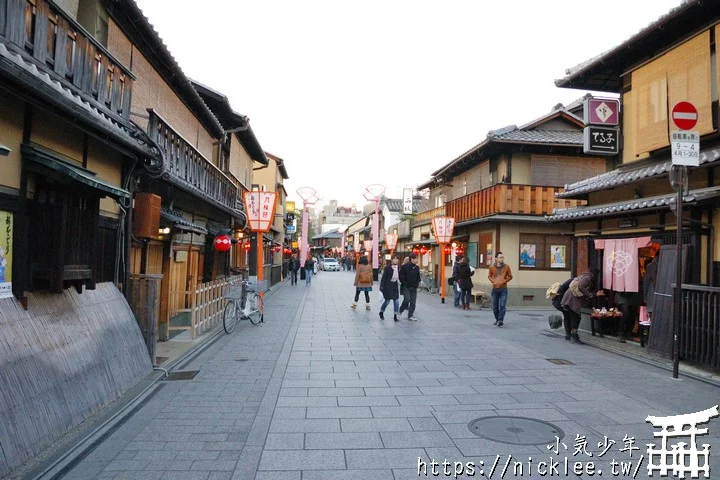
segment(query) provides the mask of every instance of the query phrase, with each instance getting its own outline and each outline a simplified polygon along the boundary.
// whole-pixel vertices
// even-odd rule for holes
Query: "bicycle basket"
[[[241,283],[236,285],[230,285],[226,287],[224,294],[224,299],[234,300],[238,300],[242,299],[242,287]]]

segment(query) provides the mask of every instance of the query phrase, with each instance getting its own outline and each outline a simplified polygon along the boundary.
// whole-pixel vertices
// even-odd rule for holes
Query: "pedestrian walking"
[[[359,261],[359,262],[354,281],[354,285],[356,288],[354,301],[350,308],[356,309],[359,298],[360,292],[364,292],[366,303],[366,310],[370,310],[370,298],[369,294],[372,290],[373,280],[373,274],[372,267],[368,264],[368,260],[366,256],[362,256]]]
[[[298,276],[298,272],[300,269],[299,259],[298,261],[297,255],[293,254],[289,262],[289,268],[291,280],[291,285],[297,285]]]
[[[345,257],[342,257],[340,261],[341,267],[343,272],[344,270],[345,272],[346,265],[346,261]]]
[[[384,319],[384,312],[390,301],[392,300],[394,313],[394,321],[398,323],[399,295],[399,263],[397,255],[393,255],[390,263],[385,268],[382,274],[380,285],[380,291],[382,292],[384,299],[379,313],[380,319]]]
[[[592,268],[585,272],[570,282],[568,289],[563,295],[561,303],[562,307],[567,310],[570,317],[570,324],[571,328],[570,333],[571,338],[575,343],[584,344],[579,338],[577,331],[581,318],[580,312],[584,302],[592,299],[595,295],[597,279],[599,278],[600,269]]]
[[[513,278],[509,265],[504,263],[504,254],[498,251],[495,256],[495,260],[489,271],[488,278],[493,286],[491,294],[493,305],[493,312],[495,319],[494,325],[502,327],[504,323],[504,318],[506,311],[506,305],[508,294],[507,285]]]
[[[306,259],[304,267],[306,276],[306,286],[312,285],[311,284],[312,277],[314,270],[315,266],[315,262],[312,256],[308,255],[307,259]]]
[[[461,292],[460,298],[463,310],[470,310],[470,303],[471,291],[474,285],[473,284],[471,278],[474,274],[474,272],[468,263],[467,257],[460,255],[458,260],[453,268],[453,276],[457,285]]]
[[[562,313],[563,317],[563,323],[566,334],[565,336],[565,340],[570,341],[572,337],[571,330],[572,332],[572,323],[569,311],[562,307],[562,300],[565,294],[568,290],[571,283],[574,279],[572,276],[561,285],[560,285],[556,294],[552,299],[552,306]]]
[[[418,320],[414,316],[416,305],[417,293],[417,289],[420,283],[420,271],[417,265],[417,254],[411,253],[407,256],[408,260],[399,270],[399,279],[402,285],[403,293],[403,300],[398,313],[400,316],[406,309],[408,312],[408,321],[414,321]]]

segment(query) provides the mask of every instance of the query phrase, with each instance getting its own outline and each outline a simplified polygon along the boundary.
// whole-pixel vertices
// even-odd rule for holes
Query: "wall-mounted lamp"
[[[3,144],[0,144],[0,156],[8,156],[10,152],[11,154],[12,149]]]
[[[159,235],[166,235],[170,233],[170,228],[168,227],[164,227],[166,228],[160,228],[159,231]]]

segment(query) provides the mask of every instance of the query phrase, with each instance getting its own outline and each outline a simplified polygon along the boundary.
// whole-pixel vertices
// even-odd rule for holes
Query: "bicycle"
[[[223,316],[223,328],[228,335],[233,332],[239,316],[241,320],[248,320],[254,325],[264,322],[263,299],[256,291],[251,288],[251,284],[246,280],[243,280],[238,293],[238,286],[231,287],[224,297],[228,302],[225,308]]]
[[[420,283],[418,287],[420,291],[424,290],[431,294],[435,294],[439,293],[439,289],[434,286],[434,282],[432,276],[425,274],[421,274],[421,279]]]

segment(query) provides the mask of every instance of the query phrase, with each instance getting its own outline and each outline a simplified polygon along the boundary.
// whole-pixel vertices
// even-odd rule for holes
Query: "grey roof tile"
[[[634,199],[605,204],[571,208],[567,209],[554,209],[552,215],[548,216],[550,221],[561,221],[576,220],[601,217],[623,212],[635,211],[652,210],[667,208],[675,202],[675,193],[662,195],[638,199]],[[720,196],[720,186],[690,191],[684,198],[684,202],[691,204],[715,198]]]
[[[582,131],[564,131],[542,130],[531,130],[527,131],[519,130],[514,130],[500,134],[494,133],[491,138],[496,141],[532,143],[545,144],[550,143],[582,146],[583,142],[583,135]]]
[[[667,161],[648,166],[640,167],[631,167],[621,168],[565,186],[565,191],[556,195],[557,198],[566,198],[597,191],[613,188],[645,179],[668,174],[672,167],[672,161]],[[701,152],[699,161],[700,165],[708,165],[716,162],[720,162],[720,147],[712,149],[709,149]]]

